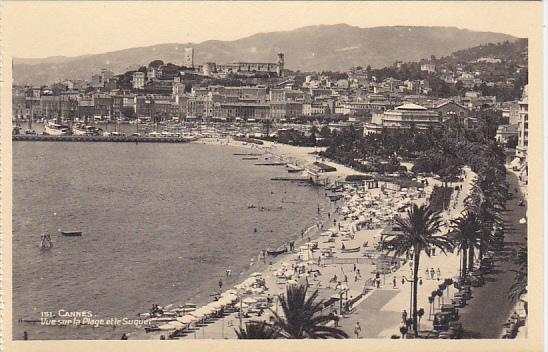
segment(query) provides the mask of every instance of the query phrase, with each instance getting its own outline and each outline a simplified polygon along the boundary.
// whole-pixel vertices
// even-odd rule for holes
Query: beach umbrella
[[[218,301],[214,301],[216,302],[213,302],[207,305],[206,307],[217,310],[221,309],[224,305],[220,302]]]
[[[166,324],[159,326],[159,329],[162,330],[175,330],[176,328],[176,327],[170,324]]]
[[[206,316],[210,315],[216,311],[216,310],[210,307],[206,306],[204,307],[202,307],[202,314],[203,312],[204,316]]]
[[[169,322],[168,325],[170,325],[176,328],[180,328],[184,326],[184,324],[178,321],[171,321],[173,322]]]
[[[190,313],[190,315],[194,316],[194,317],[198,318],[198,320],[203,318],[205,315],[201,307],[200,309],[199,309],[195,311]]]
[[[185,324],[189,324],[194,322],[198,320],[196,317],[189,314],[182,317],[177,318],[177,321],[182,323]]]
[[[225,297],[220,298],[218,302],[224,305],[232,304],[235,300],[232,296],[225,296]]]
[[[257,300],[251,297],[249,297],[245,298],[242,302],[248,304],[252,304],[257,303]]]

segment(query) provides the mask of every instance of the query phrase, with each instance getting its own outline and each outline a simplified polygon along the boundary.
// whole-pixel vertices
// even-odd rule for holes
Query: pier
[[[171,137],[155,137],[133,136],[88,136],[66,135],[61,136],[43,135],[12,135],[12,141],[34,141],[57,142],[114,142],[137,143],[141,142],[144,143],[185,143],[195,141],[197,138]]]
[[[269,162],[271,163],[265,162],[267,163],[257,163],[254,165],[259,166],[286,166],[286,163],[280,162]]]
[[[273,177],[275,178],[271,178],[271,180],[276,181],[286,181],[299,182],[312,183],[312,181],[313,181],[311,177]]]

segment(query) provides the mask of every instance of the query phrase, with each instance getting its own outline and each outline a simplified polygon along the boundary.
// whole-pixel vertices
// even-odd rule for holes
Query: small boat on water
[[[41,237],[40,243],[39,245],[40,249],[45,250],[50,249],[53,247],[53,243],[49,234],[42,234]]]
[[[341,249],[341,252],[344,253],[354,253],[359,252],[361,248],[359,246],[357,247],[351,248],[347,248]]]
[[[266,250],[267,255],[274,256],[276,256],[282,254],[287,253],[287,247],[283,247],[285,248],[274,250]]]
[[[82,231],[61,231],[61,232],[63,236],[74,237],[78,237],[82,236]]]

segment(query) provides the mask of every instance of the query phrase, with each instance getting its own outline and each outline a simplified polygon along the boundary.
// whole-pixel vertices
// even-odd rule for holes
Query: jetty
[[[261,166],[285,166],[286,164],[287,163],[279,162],[272,162],[268,163],[257,163],[254,165]]]
[[[114,142],[137,143],[185,143],[197,140],[196,138],[180,137],[157,137],[135,136],[90,136],[68,135],[57,136],[47,135],[12,135],[12,141],[32,141],[55,142]]]
[[[275,178],[271,178],[271,180],[276,181],[285,181],[300,182],[304,182],[308,183],[312,182],[312,181],[311,177],[273,177]]]

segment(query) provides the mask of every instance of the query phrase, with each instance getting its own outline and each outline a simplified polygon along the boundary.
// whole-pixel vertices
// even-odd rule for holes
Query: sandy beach
[[[398,333],[401,310],[408,307],[409,297],[407,286],[402,284],[401,277],[410,277],[409,268],[404,260],[385,257],[380,250],[381,233],[399,207],[414,203],[423,204],[439,181],[428,178],[428,185],[422,190],[395,190],[367,189],[363,185],[347,185],[336,193],[326,190],[325,195],[337,195],[341,199],[332,203],[328,220],[308,229],[301,237],[296,239],[292,251],[276,256],[258,257],[252,267],[255,272],[238,284],[232,277],[227,277],[224,292],[216,299],[227,304],[221,305],[213,301],[196,314],[192,312],[175,320],[156,323],[162,330],[145,333],[141,331],[131,335],[130,339],[154,339],[167,338],[174,331],[187,326],[181,322],[194,319],[194,323],[176,338],[211,339],[236,338],[235,329],[249,320],[270,320],[271,314],[268,308],[280,313],[277,296],[285,292],[287,285],[307,282],[310,291],[318,290],[320,299],[333,302],[324,313],[333,313],[340,317],[339,324],[350,335],[355,321],[360,321],[365,329],[359,338],[386,338]],[[296,147],[266,142],[261,145],[230,141],[229,145],[245,148],[252,153],[267,153],[274,160],[278,160],[302,166],[317,161],[316,148]],[[452,277],[458,272],[458,256],[452,254],[450,259],[440,255],[425,265],[443,269],[443,278]],[[321,161],[335,167],[337,171],[321,175],[332,183],[343,180],[346,176],[359,173],[347,167],[328,161]],[[223,317],[196,324],[197,318],[203,313],[222,306]],[[459,215],[464,197],[463,193],[454,197],[453,215]],[[425,284],[421,291],[432,290],[438,281],[425,279]],[[225,144],[227,140],[209,140],[195,143],[218,143]],[[472,176],[469,171],[465,184],[469,187]],[[244,313],[241,319],[239,313],[240,308]]]

